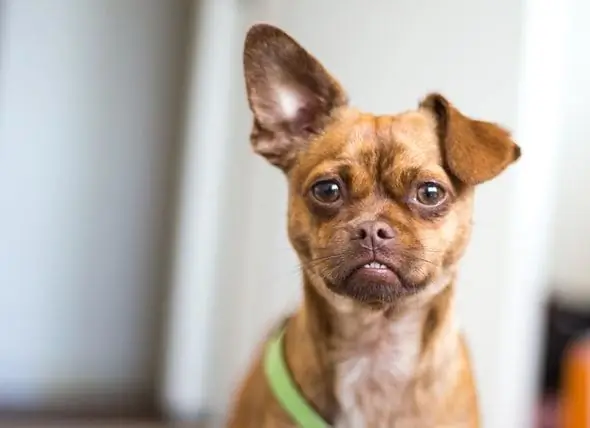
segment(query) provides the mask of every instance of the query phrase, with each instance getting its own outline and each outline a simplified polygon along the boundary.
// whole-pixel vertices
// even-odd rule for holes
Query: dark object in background
[[[547,302],[547,311],[544,333],[544,345],[540,388],[535,417],[535,428],[562,428],[563,417],[562,412],[562,393],[564,368],[568,367],[566,363],[568,355],[571,351],[571,347],[590,331],[590,304],[585,307],[578,303],[574,305],[554,294]]]
[[[545,343],[541,391],[543,395],[554,395],[558,393],[561,382],[561,374],[564,354],[570,344],[577,339],[590,332],[590,304],[586,307],[569,304],[555,295],[550,298],[548,305],[548,313],[545,330]]]

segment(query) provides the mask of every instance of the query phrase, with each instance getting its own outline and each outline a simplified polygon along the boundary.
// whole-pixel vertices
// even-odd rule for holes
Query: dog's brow
[[[341,175],[343,171],[351,168],[351,160],[347,158],[341,157],[343,158],[337,158],[333,160],[325,161],[320,163],[311,169],[311,170],[307,175],[307,179],[305,180],[304,187],[305,188],[309,187],[315,181],[323,177],[331,175]]]
[[[397,195],[401,195],[405,193],[409,183],[413,182],[420,174],[420,168],[412,167],[398,170],[391,168],[381,171],[380,182],[390,191]]]

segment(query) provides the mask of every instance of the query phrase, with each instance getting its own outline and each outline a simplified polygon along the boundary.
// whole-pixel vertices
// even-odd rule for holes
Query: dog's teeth
[[[377,269],[386,269],[386,266],[380,263],[376,262],[370,262],[372,263],[365,264],[364,267],[368,268]]]

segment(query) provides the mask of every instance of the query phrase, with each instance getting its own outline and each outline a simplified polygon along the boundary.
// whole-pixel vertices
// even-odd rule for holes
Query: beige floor
[[[170,423],[134,422],[119,422],[114,421],[106,422],[98,422],[79,420],[81,421],[59,421],[47,422],[37,421],[33,422],[15,421],[0,421],[0,428],[217,428],[217,424],[210,424],[194,423],[190,424]]]

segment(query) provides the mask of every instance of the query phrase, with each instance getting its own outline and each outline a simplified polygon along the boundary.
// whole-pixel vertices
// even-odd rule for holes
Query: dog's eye
[[[446,192],[441,186],[436,183],[432,182],[427,182],[422,184],[418,187],[417,192],[416,198],[419,203],[428,206],[434,206],[438,205],[443,202],[446,196]]]
[[[340,186],[338,182],[334,180],[325,180],[317,183],[312,187],[312,193],[315,198],[319,201],[323,203],[333,203],[337,201],[341,198],[341,191]]]

